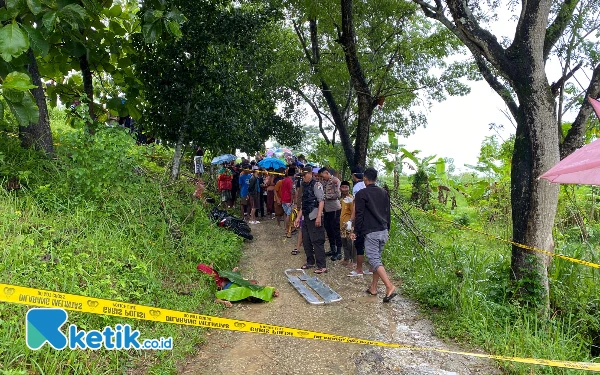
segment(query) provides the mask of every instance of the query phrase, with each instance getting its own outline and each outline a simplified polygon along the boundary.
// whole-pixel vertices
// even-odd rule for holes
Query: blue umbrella
[[[237,159],[238,158],[234,155],[230,154],[223,154],[225,155],[221,155],[214,158],[211,163],[214,164],[221,164],[225,163],[230,162]]]
[[[278,169],[287,167],[286,166],[286,164],[280,160],[276,158],[265,158],[258,163],[259,166],[267,169],[272,167],[273,168],[277,170]]]

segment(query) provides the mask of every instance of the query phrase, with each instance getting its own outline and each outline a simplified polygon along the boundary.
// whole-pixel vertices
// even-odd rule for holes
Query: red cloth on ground
[[[220,289],[224,287],[229,281],[228,279],[220,277],[218,273],[209,266],[204,264],[199,264],[197,267],[198,270],[214,278],[218,288]]]

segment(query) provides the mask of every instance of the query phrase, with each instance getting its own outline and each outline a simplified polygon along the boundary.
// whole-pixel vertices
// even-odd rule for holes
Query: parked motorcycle
[[[225,211],[218,208],[219,204],[218,202],[211,198],[207,198],[207,203],[214,203],[215,205],[209,213],[209,217],[219,226],[230,230],[239,236],[249,240],[253,239],[249,225],[243,220],[236,217]]]

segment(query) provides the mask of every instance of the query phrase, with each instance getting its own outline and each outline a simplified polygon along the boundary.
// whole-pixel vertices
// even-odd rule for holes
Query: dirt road
[[[416,304],[403,297],[401,292],[390,304],[381,303],[386,289],[381,284],[378,297],[365,294],[371,276],[347,278],[348,269],[328,259],[328,273],[319,277],[342,296],[342,301],[327,305],[311,305],[290,285],[283,271],[288,268],[298,268],[306,261],[303,252],[295,256],[290,254],[296,242],[296,235],[291,239],[286,239],[274,220],[265,219],[258,225],[253,226],[254,241],[247,243],[240,270],[245,277],[258,280],[262,285],[271,285],[279,289],[281,296],[270,303],[237,303],[225,313],[226,317],[374,340],[457,350],[461,348],[443,342],[434,336],[432,324],[420,314]],[[245,333],[213,330],[198,354],[180,368],[179,374],[273,374],[281,375],[304,374],[402,374],[410,375],[501,374],[493,361],[438,353],[369,347],[358,345]],[[394,280],[395,285],[400,285],[400,280]]]

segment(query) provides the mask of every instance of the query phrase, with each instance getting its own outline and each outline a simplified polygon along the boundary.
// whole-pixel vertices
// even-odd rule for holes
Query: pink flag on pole
[[[587,145],[577,150],[561,161],[540,177],[555,183],[576,184],[600,185],[600,138]],[[588,99],[599,119],[600,117],[600,102],[588,96]]]

